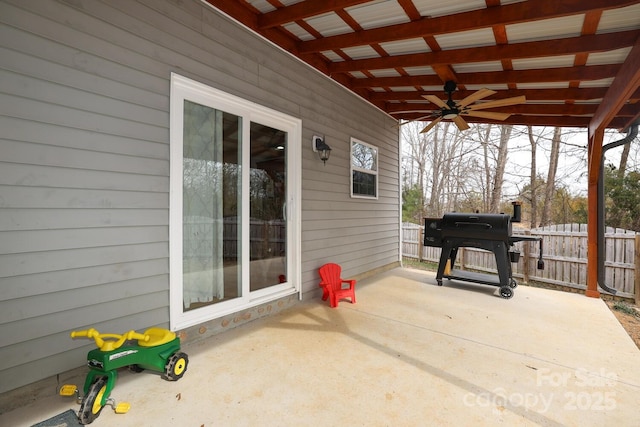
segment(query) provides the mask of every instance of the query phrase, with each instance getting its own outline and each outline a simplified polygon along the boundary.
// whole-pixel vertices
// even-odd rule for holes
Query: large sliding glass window
[[[250,198],[250,290],[255,291],[269,287],[286,281],[287,225],[285,212],[286,208],[286,158],[287,134],[280,130],[252,122],[250,126],[251,145]]]
[[[183,148],[182,236],[183,248],[183,309],[187,311],[218,302],[243,296],[238,271],[240,264],[240,235],[237,225],[240,221],[238,207],[241,203],[240,197],[240,168],[238,163],[242,149],[238,143],[241,139],[242,121],[238,116],[185,100],[184,105]]]
[[[299,160],[299,144],[301,125],[300,120],[257,105],[174,74],[172,78],[171,107],[171,160],[170,261],[171,326],[173,330],[190,326],[299,291],[299,261],[295,255],[299,250],[300,232],[294,219],[299,216]]]

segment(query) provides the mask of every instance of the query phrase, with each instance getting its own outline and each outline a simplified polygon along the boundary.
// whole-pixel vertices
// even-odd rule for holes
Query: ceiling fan
[[[525,103],[526,99],[524,95],[520,96],[478,103],[474,103],[497,92],[484,88],[477,91],[458,102],[452,100],[452,94],[457,88],[455,81],[447,81],[444,86],[444,90],[448,95],[448,100],[444,101],[434,95],[423,95],[423,97],[440,108],[431,115],[419,118],[413,121],[423,120],[428,117],[434,117],[436,118],[419,133],[426,133],[436,125],[443,119],[452,120],[461,131],[469,129],[469,126],[462,116],[466,115],[469,116],[501,121],[507,119],[512,113],[505,113],[485,111],[479,111],[484,109],[507,106]]]

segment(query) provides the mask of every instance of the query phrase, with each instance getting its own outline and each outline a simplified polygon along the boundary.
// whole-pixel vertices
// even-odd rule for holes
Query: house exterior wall
[[[169,76],[172,72],[302,119],[302,290],[309,294],[317,289],[317,267],[328,261],[341,263],[346,276],[363,275],[399,261],[399,134],[391,118],[200,1],[142,0],[7,0],[0,3],[0,256],[0,394],[84,364],[88,343],[71,341],[68,331],[95,326],[106,333],[169,325]],[[379,199],[350,199],[349,143],[352,136],[379,148]],[[325,166],[311,149],[311,135],[323,134],[333,153]]]

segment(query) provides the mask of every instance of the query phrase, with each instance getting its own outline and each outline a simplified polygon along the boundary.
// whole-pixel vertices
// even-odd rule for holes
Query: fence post
[[[531,242],[524,241],[522,246],[523,248],[523,252],[522,256],[523,258],[523,280],[522,278],[523,283],[528,283],[529,281],[530,256],[531,252]],[[525,230],[525,235],[530,236],[531,234],[531,230]]]
[[[419,264],[422,260],[423,252],[424,239],[423,241],[423,228],[421,225],[418,230],[418,249],[417,253],[418,257],[418,260]]]
[[[640,305],[640,234],[636,233],[636,245],[635,250],[636,268],[633,273],[635,279],[633,285],[635,289],[636,299],[636,305]]]

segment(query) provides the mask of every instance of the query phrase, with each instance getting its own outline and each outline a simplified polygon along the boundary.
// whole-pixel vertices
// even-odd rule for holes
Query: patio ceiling
[[[523,95],[527,98],[524,104],[495,108],[489,111],[511,113],[502,123],[572,127],[625,129],[640,117],[640,1],[636,0],[514,0],[204,0],[299,58],[397,119],[417,119],[440,109],[425,99],[423,95],[433,95],[446,100],[443,84],[451,79],[458,84],[452,99],[460,100],[483,87],[498,92],[481,101],[502,99]],[[492,122],[485,118],[464,116],[468,122]]]

